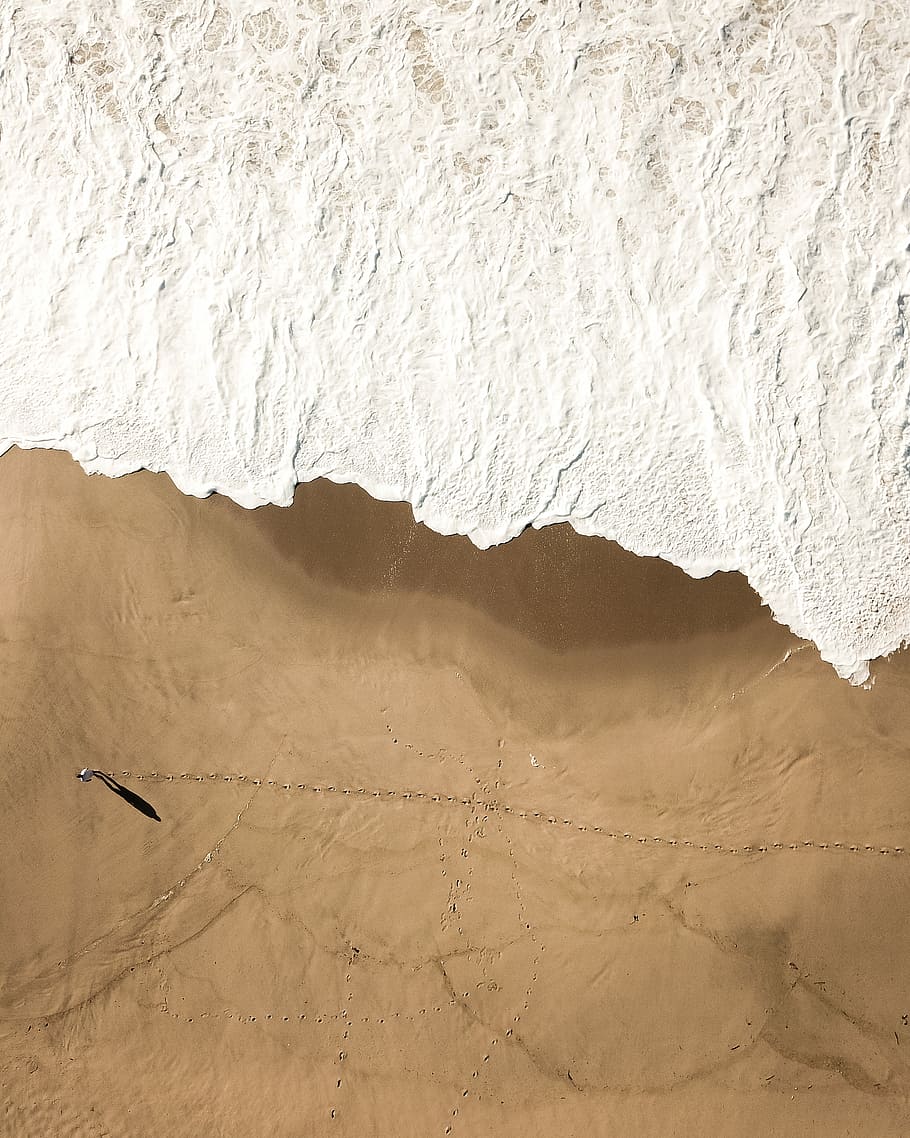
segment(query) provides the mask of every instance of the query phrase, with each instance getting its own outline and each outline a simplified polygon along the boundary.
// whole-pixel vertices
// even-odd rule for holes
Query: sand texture
[[[64,454],[12,451],[0,461],[4,538],[0,579],[0,853],[0,1133],[19,1136],[398,1136],[906,1135],[910,1116],[910,780],[906,657],[879,663],[872,690],[853,689],[771,616],[739,576],[699,580],[558,526],[484,552],[413,523],[408,506],[376,503],[355,487],[300,486],[294,507],[246,512],[225,498],[187,499],[164,476],[88,477]],[[84,765],[105,771],[160,815],[159,823],[96,779],[84,786],[73,776]]]

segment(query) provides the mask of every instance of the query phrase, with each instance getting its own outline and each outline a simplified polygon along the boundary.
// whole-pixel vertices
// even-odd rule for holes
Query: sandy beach
[[[487,551],[416,525],[408,505],[375,502],[356,486],[301,485],[293,508],[245,511],[224,498],[188,499],[163,475],[90,478],[64,453],[12,451],[0,459],[2,495],[0,873],[0,1133],[32,1136],[319,1136],[904,1135],[910,1118],[910,708],[906,654],[874,664],[872,690],[852,688],[772,616],[738,574],[693,581],[673,567],[557,526]],[[99,769],[155,810],[160,823],[101,781],[75,778],[82,767]]]

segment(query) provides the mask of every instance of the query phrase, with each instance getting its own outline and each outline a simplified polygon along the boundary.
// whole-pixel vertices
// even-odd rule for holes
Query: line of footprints
[[[465,824],[471,828],[467,843],[486,838],[491,812],[494,816],[497,835],[506,846],[509,862],[509,872],[515,898],[515,916],[520,933],[529,937],[534,948],[529,970],[530,975],[522,996],[522,1008],[511,1016],[512,1025],[505,1030],[504,1038],[509,1039],[517,1029],[523,1012],[527,1011],[537,979],[541,954],[545,950],[528,918],[517,871],[517,861],[511,838],[502,824],[503,812],[486,805],[493,802],[500,788],[499,779],[495,781],[493,788],[479,776],[463,756],[455,755],[455,759],[468,774],[477,787],[478,797],[469,801],[476,803]],[[444,1130],[445,1135],[452,1134],[459,1112],[459,1101],[467,1098],[472,1092],[470,1085],[462,1089],[460,1099],[450,1109]],[[481,979],[477,987],[495,991],[499,989],[489,970],[490,964],[481,957]],[[495,1034],[484,1048],[482,1064],[488,1064],[501,1037]],[[463,848],[461,852],[464,857],[470,857],[470,848]],[[471,1072],[472,1081],[478,1078],[478,1068]],[[500,758],[496,767],[501,770],[502,762]],[[464,935],[460,922],[457,931]],[[469,895],[470,887],[468,883],[465,896]]]
[[[468,797],[427,791],[285,782],[242,774],[133,772],[125,769],[114,776],[139,781],[217,783],[238,783],[288,792],[346,796],[375,801],[411,801],[465,809],[466,838],[457,855],[449,852],[444,834],[438,836],[440,869],[448,885],[447,900],[439,921],[443,932],[454,932],[466,946],[469,942],[464,927],[466,907],[471,895],[473,868],[470,856],[472,842],[485,838],[492,818],[498,839],[505,845],[516,906],[516,920],[522,934],[529,937],[534,947],[520,1010],[513,1010],[510,1027],[490,1040],[471,1075],[476,1080],[484,1064],[489,1063],[500,1040],[511,1038],[531,1000],[544,947],[529,921],[518,876],[518,865],[511,838],[503,824],[508,816],[532,823],[568,828],[620,842],[742,856],[809,849],[900,856],[907,852],[903,846],[827,841],[770,842],[738,846],[687,839],[635,834],[601,825],[580,822],[541,811],[515,808],[498,800],[499,780],[491,787],[462,756],[440,753],[440,757],[454,758],[468,774],[478,789]],[[358,1024],[375,1025],[397,1022],[416,1022],[464,1007],[472,993],[464,992],[460,998],[453,992],[450,998],[409,1011],[393,1011],[380,1015],[355,1017],[347,1006],[327,1012],[297,1011],[287,1014],[245,1015],[233,1009],[187,1016],[167,1008],[166,1014],[187,1024],[220,1018],[242,1024],[306,1024],[340,1031],[338,1063],[347,1060],[351,1032]],[[470,1083],[446,1117],[443,1134],[451,1135],[458,1119],[459,1103],[471,1094]],[[481,959],[481,978],[476,987],[496,991],[497,983],[489,974],[489,962]],[[337,1098],[330,1117],[337,1117],[340,1102]],[[342,1078],[336,1078],[336,1093],[342,1089]],[[352,949],[351,964],[360,950]],[[345,1004],[354,997],[349,990]],[[407,750],[417,750],[405,742]]]
[[[225,774],[211,772],[206,775],[184,772],[177,774],[152,771],[139,773],[128,770],[107,772],[116,778],[162,782],[193,781],[200,783],[245,783],[252,786],[265,786],[278,790],[359,797],[376,800],[412,801],[479,809],[528,821],[570,828],[585,833],[596,834],[613,841],[637,843],[643,845],[686,848],[691,850],[740,856],[810,849],[899,856],[908,854],[907,847],[865,842],[806,840],[786,842],[772,841],[737,846],[694,839],[637,834],[603,825],[581,822],[542,811],[516,808],[505,803],[476,796],[467,797],[419,790],[399,790],[384,788],[339,786],[335,784],[292,783],[235,773]]]

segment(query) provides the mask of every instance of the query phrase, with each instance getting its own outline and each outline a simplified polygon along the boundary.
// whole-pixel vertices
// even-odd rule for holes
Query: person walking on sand
[[[77,775],[78,779],[84,783],[91,781],[95,777],[112,791],[140,812],[158,822],[162,820],[155,809],[151,804],[134,792],[121,785],[110,775],[101,770],[88,768],[83,768]]]

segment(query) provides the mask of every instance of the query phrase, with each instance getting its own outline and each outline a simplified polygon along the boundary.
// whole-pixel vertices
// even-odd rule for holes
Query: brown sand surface
[[[406,506],[376,503],[355,487],[301,486],[292,509],[247,512],[222,499],[186,499],[161,475],[90,479],[64,454],[11,452],[0,461],[3,540],[0,580],[0,853],[0,1132],[5,1135],[179,1136],[898,1135],[910,1133],[910,706],[906,655],[878,665],[872,690],[852,689],[770,616],[738,575],[692,581],[670,567],[556,526],[487,552],[416,526]],[[160,815],[156,822],[103,784],[73,778],[84,765],[106,771]]]

